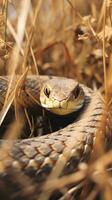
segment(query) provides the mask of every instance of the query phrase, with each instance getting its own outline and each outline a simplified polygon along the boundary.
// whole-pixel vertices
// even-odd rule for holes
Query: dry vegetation
[[[23,83],[26,74],[46,74],[62,76],[74,78],[92,88],[97,88],[104,94],[105,92],[105,109],[100,128],[97,133],[98,137],[97,138],[94,152],[90,163],[79,166],[79,171],[66,177],[66,176],[59,178],[55,177],[52,182],[49,178],[43,188],[43,194],[37,199],[42,200],[48,199],[53,191],[59,189],[63,195],[62,197],[54,197],[50,199],[68,200],[69,199],[82,199],[90,200],[97,199],[112,200],[112,152],[110,149],[106,154],[104,150],[104,144],[105,132],[108,119],[112,122],[110,108],[111,108],[112,84],[112,29],[112,0],[77,0],[55,0],[57,1],[49,0],[20,0],[0,0],[0,4],[1,8],[0,13],[0,75],[10,74],[13,76],[16,74],[23,74],[22,79]],[[9,86],[6,99],[0,118],[1,122],[3,120],[15,96],[13,93],[10,98],[10,83]],[[7,135],[11,137],[9,132],[16,132],[22,125],[15,126],[14,123]],[[67,185],[72,185],[70,189],[67,189]],[[18,87],[17,85],[15,92],[15,94]],[[112,138],[110,135],[110,142]],[[110,122],[110,128],[112,125]],[[12,134],[12,137],[16,136]]]

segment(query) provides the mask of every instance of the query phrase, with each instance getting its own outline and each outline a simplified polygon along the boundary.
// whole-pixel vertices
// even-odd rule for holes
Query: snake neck
[[[15,76],[15,77],[12,82],[10,91],[9,96],[10,96],[13,91],[14,93],[14,98],[18,104],[19,105],[25,108],[27,107],[31,107],[35,105],[36,104],[40,104],[39,100],[40,90],[45,81],[46,81],[50,78],[46,76],[42,78],[40,77],[42,76],[36,76],[32,75],[34,76],[27,76],[29,77],[25,79],[25,83],[24,80],[22,85],[20,85],[19,86],[18,81],[20,77],[21,76]],[[5,98],[7,93],[9,82],[10,84],[10,76],[3,76],[5,77],[0,77],[0,110],[1,110],[4,104]]]

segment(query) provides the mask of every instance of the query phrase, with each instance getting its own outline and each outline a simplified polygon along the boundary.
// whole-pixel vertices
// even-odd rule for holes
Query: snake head
[[[43,86],[40,93],[40,102],[41,106],[54,113],[60,115],[65,115],[69,114],[78,110],[83,106],[84,100],[85,95],[83,90],[79,83],[75,81],[75,80],[58,77],[53,77],[53,79],[48,80]]]

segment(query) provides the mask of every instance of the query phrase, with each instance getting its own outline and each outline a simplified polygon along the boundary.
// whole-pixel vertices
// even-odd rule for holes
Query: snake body
[[[85,95],[85,99],[84,104],[80,111],[76,115],[75,113],[74,121],[70,124],[63,128],[55,132],[39,137],[32,138],[28,139],[20,140],[9,141],[1,140],[1,144],[6,144],[7,148],[6,149],[8,156],[8,158],[1,155],[0,158],[0,163],[1,175],[6,174],[8,169],[15,169],[18,171],[23,171],[27,176],[32,178],[36,182],[43,182],[48,176],[52,170],[55,166],[58,160],[61,160],[62,156],[66,161],[61,175],[70,173],[74,171],[77,167],[79,163],[83,161],[87,161],[92,151],[96,136],[97,131],[100,125],[100,124],[104,110],[104,101],[101,95],[98,91],[94,91],[87,87],[82,84],[78,84],[83,90]],[[23,106],[28,106],[32,104],[36,104],[36,101],[40,101],[38,95],[40,93],[40,89],[50,78],[46,76],[42,76],[38,77],[32,76],[25,79],[25,86],[21,93],[18,93],[19,97],[19,103]],[[8,78],[0,78],[0,101],[2,107],[4,100],[8,85]],[[69,152],[69,156],[66,157],[65,150]],[[31,98],[33,96],[36,100],[34,103],[34,99]],[[67,79],[68,83],[72,79]],[[61,77],[56,80],[61,80]],[[11,144],[11,149],[10,146],[10,142]]]

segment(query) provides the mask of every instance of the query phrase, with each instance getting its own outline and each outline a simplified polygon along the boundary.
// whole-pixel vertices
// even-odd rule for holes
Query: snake
[[[49,176],[59,160],[64,156],[65,163],[61,172],[60,171],[60,176],[66,175],[75,171],[78,167],[79,163],[88,161],[92,152],[95,142],[97,134],[98,129],[100,126],[102,118],[104,111],[104,100],[101,94],[98,90],[93,90],[75,80],[69,78],[50,76],[41,76],[34,75],[26,77],[23,87],[19,87],[18,91],[16,94],[18,104],[22,107],[33,107],[34,105],[38,105],[42,107],[48,111],[61,118],[66,118],[66,120],[72,116],[72,122],[64,127],[58,130],[48,134],[37,137],[30,138],[26,139],[7,140],[3,139],[0,140],[0,145],[6,145],[6,151],[8,156],[1,154],[0,159],[0,183],[2,182],[7,184],[7,179],[12,169],[17,171],[18,173],[21,172],[26,176],[31,178],[35,183],[44,183]],[[4,77],[0,77],[0,109],[2,110],[10,79],[7,75]],[[12,82],[11,88],[13,90],[17,82],[18,78],[16,77]],[[65,150],[69,152],[66,158]]]

